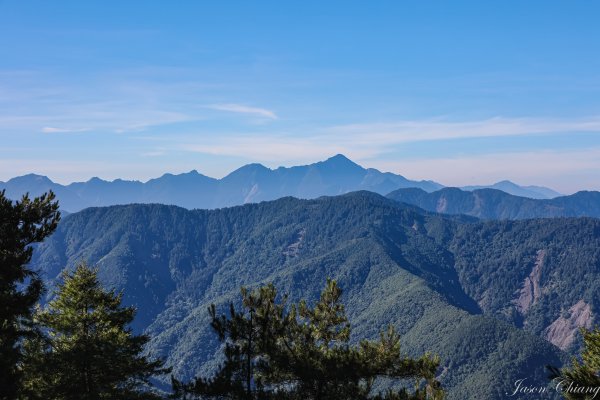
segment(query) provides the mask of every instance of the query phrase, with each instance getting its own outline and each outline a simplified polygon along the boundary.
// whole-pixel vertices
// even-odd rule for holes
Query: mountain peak
[[[204,175],[200,173],[195,169],[193,169],[193,170],[175,175],[173,176],[188,178],[194,179],[201,178],[209,178]]]
[[[339,163],[350,163],[355,164],[351,160],[342,154],[337,154],[333,156],[324,161],[326,163],[334,163],[332,162]]]
[[[268,168],[263,165],[259,163],[250,163],[243,166],[232,172],[233,173],[239,172],[242,171],[248,172],[265,171],[269,171],[269,168]]]
[[[200,173],[196,169],[192,169],[194,170],[177,174],[167,173],[163,174],[161,177],[148,180],[147,183],[152,185],[159,184],[162,182],[178,182],[182,183],[186,182],[191,183],[189,182],[208,181],[214,181],[214,178],[210,178]]]
[[[10,179],[7,183],[28,182],[35,182],[36,184],[40,184],[44,183],[47,184],[51,184],[53,183],[49,178],[45,176],[32,173],[21,176]]]
[[[259,163],[251,163],[243,166],[235,170],[223,178],[222,180],[241,179],[246,179],[249,175],[260,174],[271,172],[271,170],[263,165]]]
[[[364,169],[362,167],[351,160],[342,154],[338,154],[323,161],[316,164],[321,165],[329,167],[339,168],[343,168]]]
[[[520,186],[509,180],[504,180],[497,182],[493,185],[491,186],[505,186],[520,187]]]

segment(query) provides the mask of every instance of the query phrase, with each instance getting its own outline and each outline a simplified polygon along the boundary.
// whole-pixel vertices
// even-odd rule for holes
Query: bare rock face
[[[283,251],[283,255],[287,257],[297,257],[298,255],[306,233],[306,229],[304,228],[297,233],[296,241],[287,246],[287,248]]]
[[[530,307],[538,300],[542,293],[540,285],[541,272],[546,256],[546,250],[538,250],[534,265],[529,275],[525,280],[522,288],[519,292],[519,297],[514,302],[517,309],[522,315],[526,314]]]
[[[474,193],[474,206],[471,212],[472,212],[472,215],[479,215],[481,212],[484,202],[479,193]]]
[[[254,184],[250,190],[245,196],[243,203],[246,204],[254,202],[254,200],[259,193],[260,191],[258,185],[259,184]]]
[[[438,202],[436,206],[436,212],[439,213],[445,213],[447,208],[448,203],[447,199],[443,196],[438,200]]]
[[[583,327],[587,329],[591,328],[593,319],[590,305],[581,300],[569,309],[570,316],[566,317],[561,316],[557,319],[543,332],[546,339],[558,347],[563,350],[567,349],[574,341],[579,328]]]

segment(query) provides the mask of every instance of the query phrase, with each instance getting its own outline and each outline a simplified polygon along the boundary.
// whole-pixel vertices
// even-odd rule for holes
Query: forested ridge
[[[317,299],[326,277],[334,278],[344,291],[342,299],[353,327],[352,340],[377,337],[381,328],[391,323],[401,336],[402,350],[415,356],[430,351],[441,356],[441,381],[451,398],[502,398],[518,376],[525,375],[533,381],[547,384],[544,364],[560,365],[567,355],[546,340],[545,331],[555,320],[568,317],[569,309],[581,299],[595,310],[594,279],[574,282],[572,276],[591,277],[599,271],[597,246],[599,221],[592,219],[563,219],[481,223],[465,217],[445,217],[403,205],[367,191],[306,201],[290,198],[211,211],[156,205],[132,205],[88,209],[65,218],[54,235],[36,249],[33,265],[41,269],[50,286],[64,268],[83,260],[98,267],[102,283],[124,291],[124,303],[135,305],[139,311],[133,327],[138,331],[145,330],[151,337],[148,348],[152,354],[164,357],[176,376],[185,380],[201,374],[208,375],[218,366],[218,341],[211,329],[207,308],[212,302],[222,311],[230,301],[239,305],[239,286],[257,287],[271,282],[292,301]],[[544,288],[524,313],[516,305],[518,292],[533,269],[540,249],[547,253],[538,284]],[[564,351],[575,352],[581,343],[577,331],[574,340]]]
[[[456,188],[445,188],[429,193],[419,188],[414,187],[397,189],[387,195],[388,198],[405,203],[414,205],[429,211],[447,214],[463,214],[489,220],[509,219],[513,220],[539,218],[568,217],[600,217],[600,192],[594,191],[582,191],[566,196],[560,196],[549,199],[540,199],[517,196],[499,190],[487,188],[467,191]]]

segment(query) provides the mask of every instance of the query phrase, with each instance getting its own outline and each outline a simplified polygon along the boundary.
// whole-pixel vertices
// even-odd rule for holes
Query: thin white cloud
[[[56,107],[52,113],[31,115],[6,116],[0,115],[0,132],[19,129],[27,131],[38,131],[44,133],[70,133],[92,131],[98,131],[120,133],[138,131],[157,126],[181,122],[202,120],[202,116],[162,110],[155,108],[146,108],[124,102],[112,104],[81,104]]]
[[[273,135],[254,136],[250,137],[240,135],[238,136],[229,136],[222,138],[203,138],[202,142],[190,142],[176,146],[178,150],[222,156],[232,156],[259,161],[264,163],[275,162],[290,165],[297,163],[309,162],[322,160],[334,154],[342,153],[357,159],[374,157],[380,152],[376,149],[367,147],[361,148],[350,144],[330,143],[322,138],[312,137],[308,138]]]
[[[69,129],[63,128],[49,127],[45,127],[41,129],[43,133],[71,133],[84,132],[90,130],[86,128]]]
[[[329,128],[327,132],[333,136],[349,137],[362,143],[398,144],[410,142],[451,139],[480,137],[511,136],[534,134],[546,134],[564,132],[600,132],[600,117],[595,116],[590,118],[569,119],[513,118],[496,117],[488,119],[472,121],[416,120],[411,120],[388,123],[374,123],[341,125]]]
[[[453,121],[441,118],[337,125],[329,127],[313,125],[287,127],[287,133],[264,129],[232,134],[208,124],[192,135],[188,132],[179,134],[175,129],[152,132],[151,128],[163,125],[202,120],[211,117],[209,109],[248,116],[250,121],[271,122],[279,117],[273,110],[234,103],[213,103],[224,96],[235,100],[235,92],[228,92],[223,87],[209,86],[202,82],[182,80],[170,85],[152,81],[154,71],[143,74],[132,72],[127,77],[119,73],[97,80],[93,87],[66,78],[64,86],[47,84],[48,77],[31,75],[0,77],[0,135],[10,136],[17,132],[43,132],[49,134],[73,132],[130,132],[149,130],[149,140],[165,143],[164,154],[182,150],[256,161],[272,166],[301,164],[321,160],[337,153],[342,153],[364,165],[401,173],[410,178],[436,179],[445,184],[459,184],[480,183],[509,178],[524,184],[546,184],[566,193],[572,186],[596,188],[598,184],[585,177],[600,170],[600,151],[593,153],[567,153],[558,149],[553,153],[520,153],[452,158],[409,160],[387,164],[380,160],[382,154],[389,154],[395,146],[411,142],[499,136],[519,136],[568,132],[600,132],[600,115],[581,118],[513,118],[501,117],[473,120]],[[139,162],[140,170],[150,165],[163,172],[166,167],[147,158],[145,163]],[[141,156],[156,157],[161,149],[151,147]],[[194,153],[181,157],[197,167]],[[62,174],[70,174],[61,164],[52,167]],[[137,157],[146,150],[143,146],[135,149]],[[553,173],[562,183],[553,186]],[[23,165],[24,172],[33,170]],[[164,76],[174,76],[170,70]],[[18,170],[7,166],[5,170]],[[457,177],[464,177],[460,183]]]
[[[165,152],[163,151],[150,151],[142,153],[141,152],[141,156],[144,157],[159,157],[165,155]]]
[[[376,159],[379,155],[388,153],[393,146],[411,142],[498,136],[519,136],[535,134],[548,134],[564,132],[600,132],[600,117],[575,120],[495,118],[477,121],[453,122],[426,120],[418,120],[384,124],[363,124],[336,126],[301,135],[266,133],[249,135],[245,134],[228,134],[207,137],[201,133],[197,134],[202,140],[183,139],[177,148],[181,150],[219,155],[244,157],[259,160],[283,161],[288,160],[313,159],[341,152],[354,159]]]
[[[190,92],[202,90],[191,83],[186,86],[188,92],[182,94],[181,84],[170,86],[138,80],[125,80],[111,76],[93,79],[94,83],[89,85],[75,80],[63,79],[58,83],[47,83],[57,79],[53,76],[35,75],[10,80],[3,79],[0,70],[0,133],[20,131],[27,132],[60,133],[95,131],[119,133],[142,130],[161,125],[202,120],[206,112],[197,106],[197,98],[192,101]]]
[[[207,107],[214,110],[231,112],[235,113],[248,114],[262,117],[270,119],[276,119],[278,118],[274,111],[262,108],[252,107],[244,105],[232,103],[225,104],[214,104]]]
[[[174,149],[223,156],[231,156],[252,160],[273,166],[284,165],[288,166],[318,161],[337,153],[341,153],[366,166],[402,174],[411,179],[432,179],[447,185],[462,185],[490,183],[508,178],[522,184],[542,184],[567,194],[584,188],[599,189],[596,176],[600,168],[600,148],[588,150],[550,150],[467,155],[466,156],[412,159],[389,162],[380,160],[381,155],[388,154],[393,146],[410,142],[497,136],[510,136],[572,132],[600,132],[600,117],[577,119],[527,119],[495,118],[478,121],[457,122],[435,121],[408,121],[391,124],[368,124],[337,126],[309,135],[285,135],[269,133],[249,135],[202,136],[202,140],[185,139]]]

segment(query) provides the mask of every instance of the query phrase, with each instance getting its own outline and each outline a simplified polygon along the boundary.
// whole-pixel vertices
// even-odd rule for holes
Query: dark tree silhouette
[[[600,329],[596,328],[591,331],[586,330],[582,328],[581,332],[583,336],[585,347],[581,355],[581,361],[574,358],[570,367],[566,367],[561,370],[554,367],[548,367],[551,373],[549,377],[555,381],[558,389],[565,398],[571,400],[584,400],[597,398],[600,391]]]
[[[64,275],[64,283],[59,286],[56,295],[47,308],[36,313],[35,319],[48,334],[44,337],[27,340],[24,364],[24,391],[28,398],[69,400],[132,399],[161,399],[149,388],[149,380],[152,376],[169,372],[160,360],[152,360],[143,354],[144,346],[150,338],[145,335],[135,335],[128,326],[135,317],[135,308],[121,306],[122,295],[102,288],[99,283],[96,270],[80,263],[72,273]]]
[[[5,196],[5,192],[1,190],[0,195],[0,399],[15,399],[19,389],[21,374],[18,366],[21,358],[21,340],[32,332],[31,319],[33,307],[39,299],[43,291],[43,284],[37,274],[27,266],[32,256],[32,244],[40,242],[54,231],[60,218],[58,207],[54,194],[50,192],[32,200],[25,194],[20,201],[13,202]]]
[[[335,281],[328,280],[319,300],[312,308],[304,301],[288,307],[286,298],[278,302],[276,289],[271,284],[252,292],[242,289],[242,299],[243,311],[236,311],[234,306],[230,304],[229,316],[217,316],[214,304],[209,310],[212,318],[212,327],[224,343],[225,362],[212,378],[198,378],[186,384],[173,379],[174,398],[189,399],[291,399],[318,400],[377,399],[381,400],[414,399],[442,399],[444,393],[434,376],[440,362],[437,358],[427,355],[417,359],[402,356],[400,349],[400,339],[392,327],[382,333],[379,341],[362,340],[357,346],[350,345],[350,328],[343,305],[340,301],[341,291]],[[377,378],[391,378],[405,384],[402,388],[374,394],[373,385]],[[411,381],[415,383],[415,390],[407,390],[406,383]]]

